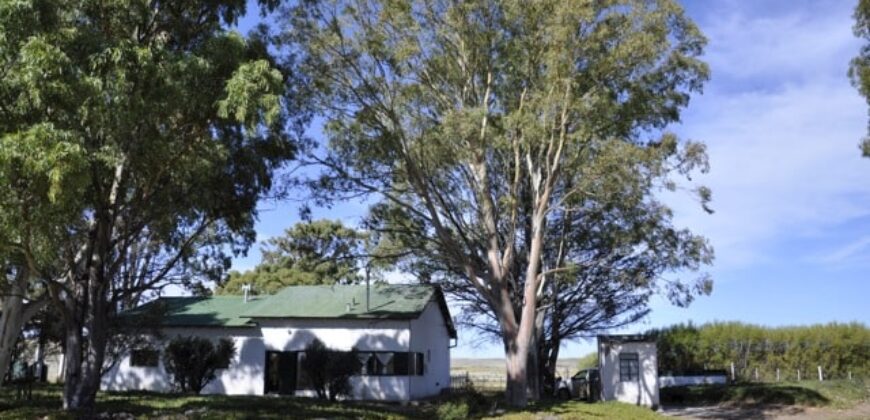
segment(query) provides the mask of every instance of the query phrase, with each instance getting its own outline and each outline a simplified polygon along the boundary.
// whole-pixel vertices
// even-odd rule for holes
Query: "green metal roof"
[[[257,299],[245,303],[243,296],[212,296],[210,297],[163,297],[122,313],[121,317],[129,321],[133,321],[137,318],[155,317],[161,326],[178,327],[184,326],[193,327],[238,327],[253,326],[249,323],[250,318],[242,317],[241,313],[249,308],[259,300]]]
[[[298,286],[288,287],[252,306],[244,315],[253,318],[416,318],[432,298],[435,291],[434,287],[415,285],[371,285],[369,310],[366,310],[366,287],[362,285],[336,285],[334,286]]]
[[[399,285],[379,284],[370,286],[369,306],[366,310],[366,285],[290,286],[273,295],[251,297],[247,303],[242,296],[183,297],[164,297],[120,314],[124,318],[131,321],[151,316],[160,326],[217,327],[237,327],[252,326],[255,318],[310,318],[367,319],[414,319],[420,316],[428,303],[434,300],[439,306],[451,336],[456,338],[456,332],[443,294],[439,287],[426,285]]]

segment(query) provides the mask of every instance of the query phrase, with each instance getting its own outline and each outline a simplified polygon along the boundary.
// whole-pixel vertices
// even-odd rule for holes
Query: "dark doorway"
[[[296,389],[298,352],[287,352],[267,351],[265,355],[265,393],[275,393],[287,395],[292,395]]]

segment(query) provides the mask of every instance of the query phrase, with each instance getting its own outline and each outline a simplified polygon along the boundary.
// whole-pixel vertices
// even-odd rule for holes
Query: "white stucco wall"
[[[659,377],[659,382],[660,388],[693,385],[723,384],[727,384],[727,376],[725,375],[686,376],[674,376],[667,375]]]
[[[305,347],[317,337],[329,347],[336,350],[349,351],[355,348],[361,351],[386,351],[405,352],[409,351],[410,331],[410,321],[398,320],[287,319],[257,319],[264,339],[265,351],[304,351]],[[350,383],[353,390],[352,398],[393,401],[410,400],[410,389],[408,376],[357,376],[351,378]],[[297,390],[297,395],[310,396],[311,392]]]
[[[257,319],[259,327],[247,328],[173,328],[164,330],[164,342],[156,342],[154,347],[160,349],[170,340],[178,336],[194,335],[217,340],[222,337],[231,337],[236,345],[237,354],[228,369],[219,371],[218,377],[204,389],[204,393],[235,395],[262,395],[264,391],[265,351],[302,351],[316,337],[333,349],[347,351],[355,348],[361,351],[421,352],[426,360],[425,376],[358,376],[351,378],[352,398],[394,401],[408,400],[438,394],[442,387],[449,387],[449,339],[445,323],[437,304],[431,302],[417,320]],[[166,392],[171,390],[171,381],[163,368],[162,353],[157,367],[131,367],[129,356],[125,357],[102,378],[103,390],[143,390]],[[312,395],[307,391],[297,391],[297,395]]]
[[[418,352],[424,355],[425,365],[424,376],[414,376],[410,377],[411,398],[416,399],[439,395],[444,388],[450,388],[450,341],[448,329],[438,304],[434,301],[429,303],[419,318],[411,321],[411,339],[409,348],[411,352]]]
[[[264,351],[263,341],[258,328],[168,328],[163,331],[164,336],[162,341],[155,340],[153,348],[161,350],[167,342],[178,336],[197,336],[209,338],[216,342],[223,337],[232,338],[236,347],[236,354],[229,367],[219,371],[215,380],[208,384],[202,393],[211,394],[244,395],[256,395],[263,394],[263,385]],[[131,367],[129,355],[124,357],[110,370],[103,376],[101,386],[105,390],[142,390],[166,392],[171,390],[171,382],[164,368],[161,351],[158,367]]]
[[[657,367],[657,350],[655,342],[635,342],[619,343],[599,341],[598,346],[601,386],[601,399],[606,400],[616,400],[632,404],[655,407],[659,406],[659,389]],[[639,365],[639,381],[621,382],[619,372],[619,353],[637,353]]]

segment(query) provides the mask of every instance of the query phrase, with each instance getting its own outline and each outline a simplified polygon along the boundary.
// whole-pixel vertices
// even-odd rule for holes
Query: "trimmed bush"
[[[216,347],[209,339],[197,337],[177,337],[170,342],[164,353],[164,368],[170,375],[176,388],[183,393],[192,393],[199,394],[205,386],[215,378],[217,369],[227,368],[235,354],[235,346],[232,340],[224,338],[220,339]]]
[[[312,387],[317,394],[318,398],[323,399],[335,400],[340,396],[348,395],[350,391],[349,378],[358,372],[359,363],[355,353],[338,351],[327,348],[323,342],[315,338],[305,349],[305,356],[301,363],[301,367],[311,383]]]

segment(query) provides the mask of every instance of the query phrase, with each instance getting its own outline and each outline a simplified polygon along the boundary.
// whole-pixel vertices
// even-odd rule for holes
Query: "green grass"
[[[661,399],[663,404],[674,404],[690,406],[724,404],[769,404],[811,406],[830,406],[834,408],[849,408],[863,401],[870,400],[870,384],[860,381],[833,380],[823,382],[811,381],[775,383],[753,383],[730,385],[710,385],[662,388]]]
[[[507,412],[497,417],[484,417],[488,419],[527,420],[556,417],[560,419],[633,419],[637,420],[658,419],[663,419],[667,418],[647,408],[616,402],[589,403],[574,401],[538,404],[527,410]]]
[[[483,395],[470,391],[461,394],[413,405],[363,402],[324,402],[312,399],[282,397],[206,396],[188,396],[140,392],[118,393],[99,393],[95,413],[129,413],[137,418],[190,419],[281,419],[287,418],[370,419],[431,419],[439,417],[439,413],[462,411],[444,409],[465,405],[468,418],[500,418],[516,420],[552,417],[563,419],[606,418],[658,419],[663,418],[649,409],[618,403],[602,403],[590,404],[573,401],[545,401],[534,403],[524,410],[505,410],[499,394]],[[32,401],[16,401],[14,389],[6,388],[0,390],[0,419],[73,419],[84,413],[68,413],[61,409],[59,386],[43,386],[34,390]]]

